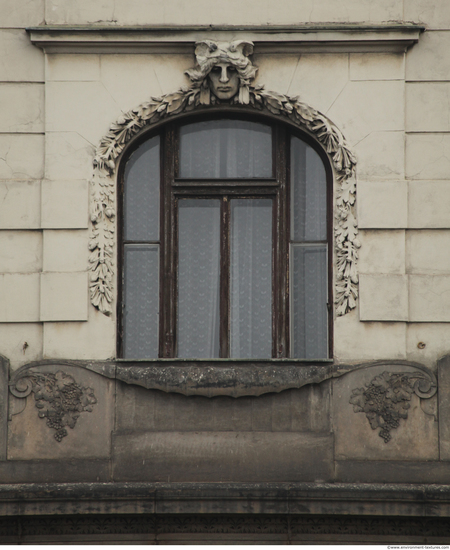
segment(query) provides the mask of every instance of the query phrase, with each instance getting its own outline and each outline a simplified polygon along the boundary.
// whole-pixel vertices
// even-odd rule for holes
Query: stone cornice
[[[28,483],[4,485],[0,486],[0,516],[20,515],[128,513],[143,514],[166,513],[239,513],[245,512],[256,513],[262,509],[267,514],[293,513],[312,514],[352,514],[376,516],[447,516],[450,502],[450,486],[430,484],[346,483],[156,483],[135,482],[126,483]]]
[[[254,42],[256,53],[274,54],[297,53],[377,52],[403,52],[419,41],[419,36],[426,28],[422,26],[410,23],[390,23],[377,25],[357,24],[320,24],[245,26],[100,26],[48,26],[32,27],[27,29],[32,43],[49,53],[193,53],[194,45],[198,40],[207,39],[213,34],[215,40],[246,39]]]

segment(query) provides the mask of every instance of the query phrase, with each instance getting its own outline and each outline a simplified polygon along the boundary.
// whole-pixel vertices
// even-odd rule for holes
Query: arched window
[[[281,358],[324,359],[331,355],[331,276],[330,170],[321,149],[287,125],[253,118],[218,117],[186,119],[164,125],[160,131],[137,141],[124,157],[119,175],[120,215],[122,221],[119,244],[120,282],[118,353],[120,357],[131,359],[172,358],[215,358],[258,359]]]

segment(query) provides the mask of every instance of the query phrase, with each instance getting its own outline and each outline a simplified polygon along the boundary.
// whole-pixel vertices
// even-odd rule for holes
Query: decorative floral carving
[[[92,210],[91,215],[92,229],[90,243],[90,292],[92,304],[105,314],[112,314],[114,264],[113,259],[115,227],[115,186],[114,175],[118,158],[131,138],[143,129],[158,122],[162,119],[201,108],[205,109],[224,104],[243,105],[288,119],[296,125],[312,134],[322,145],[332,160],[337,180],[335,212],[335,237],[336,271],[335,300],[337,316],[343,315],[355,307],[358,294],[357,250],[360,246],[356,218],[354,213],[356,194],[355,167],[356,161],[341,132],[326,116],[304,103],[299,98],[264,90],[263,86],[250,86],[257,70],[247,57],[252,51],[252,42],[238,41],[230,43],[218,43],[211,41],[201,41],[196,47],[197,67],[186,71],[192,82],[191,87],[159,97],[155,97],[122,115],[103,138],[96,150],[92,183]],[[223,71],[232,66],[238,73],[239,85],[232,97],[225,100],[219,96],[228,97],[225,90],[219,91],[211,85],[210,70],[219,65]]]
[[[390,431],[399,427],[401,419],[407,420],[411,397],[413,393],[422,398],[432,397],[436,392],[437,387],[435,382],[423,373],[390,373],[386,371],[380,375],[376,376],[365,388],[357,388],[353,390],[349,402],[353,407],[354,412],[364,412],[373,430],[380,428],[379,435],[387,444],[391,439]]]
[[[93,406],[97,401],[92,388],[82,387],[70,376],[61,371],[55,373],[38,373],[29,371],[24,378],[19,379],[14,386],[10,386],[11,393],[17,397],[22,398],[33,392],[40,418],[46,418],[47,427],[56,430],[54,437],[59,442],[68,435],[66,427],[74,428],[78,418],[82,412],[92,412]]]

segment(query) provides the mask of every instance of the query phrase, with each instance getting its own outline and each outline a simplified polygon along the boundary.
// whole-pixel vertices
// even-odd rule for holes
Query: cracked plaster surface
[[[10,180],[39,179],[43,177],[44,136],[37,134],[0,134],[0,180],[5,179]],[[26,150],[26,155],[23,154]]]

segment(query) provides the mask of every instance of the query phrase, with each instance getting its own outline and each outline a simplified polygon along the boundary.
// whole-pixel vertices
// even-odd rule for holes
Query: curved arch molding
[[[212,96],[211,104],[205,104],[202,95],[202,88],[194,85],[160,97],[155,97],[120,116],[99,143],[93,162],[93,175],[91,183],[91,234],[89,243],[90,297],[92,305],[107,315],[111,315],[114,297],[113,288],[114,275],[115,223],[115,193],[116,187],[115,174],[119,156],[132,138],[142,131],[165,119],[196,110],[213,109],[220,105],[225,106],[230,102],[221,102]],[[263,86],[248,86],[248,96],[243,98],[239,93],[231,102],[236,107],[252,108],[289,122],[313,136],[322,146],[330,158],[335,173],[334,198],[335,308],[337,317],[343,315],[355,308],[358,295],[357,250],[360,246],[355,209],[356,191],[355,158],[350,150],[342,133],[326,116],[304,103],[298,98],[264,90]]]

